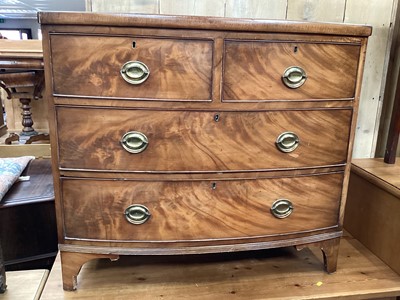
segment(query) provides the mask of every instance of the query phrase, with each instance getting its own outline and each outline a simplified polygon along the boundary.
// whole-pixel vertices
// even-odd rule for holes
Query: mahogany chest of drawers
[[[62,263],[64,290],[76,289],[76,277],[82,264],[91,259],[103,257],[117,259],[119,255],[153,255],[193,254],[264,249],[277,247],[315,245],[322,249],[327,272],[335,272],[338,247],[342,230],[342,223],[366,45],[372,28],[366,26],[180,16],[114,15],[83,13],[40,13],[39,18],[42,26],[47,98],[50,104],[51,136],[59,241]]]

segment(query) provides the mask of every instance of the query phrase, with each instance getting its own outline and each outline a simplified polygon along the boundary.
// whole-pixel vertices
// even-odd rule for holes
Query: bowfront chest
[[[76,289],[76,277],[82,264],[91,259],[105,257],[117,259],[119,255],[153,255],[194,254],[251,250],[291,246],[319,246],[323,252],[327,272],[334,272],[342,227],[342,223],[367,39],[372,30],[367,26],[179,16],[127,15],[105,15],[86,13],[39,13],[42,26],[47,97],[49,101],[52,151],[59,239],[62,262],[64,290]]]

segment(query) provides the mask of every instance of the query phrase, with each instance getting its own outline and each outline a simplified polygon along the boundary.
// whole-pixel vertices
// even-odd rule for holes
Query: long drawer
[[[146,181],[71,179],[65,178],[61,180],[65,236],[70,239],[79,239],[121,241],[177,241],[213,239],[229,239],[259,237],[267,235],[290,234],[336,227],[338,223],[338,212],[343,174],[332,174],[292,178],[210,181]]]
[[[249,41],[227,41],[225,44],[223,92],[223,101],[234,101],[253,100],[257,101],[276,100],[292,100],[297,101],[306,100],[343,99],[354,98],[360,48],[359,45],[291,42]]]
[[[62,95],[125,98],[136,99],[159,100],[167,99],[187,101],[202,101],[211,99],[212,64],[213,42],[209,40],[191,40],[175,38],[147,38],[131,36],[107,36],[62,34],[50,35],[53,82],[53,93]]]
[[[170,111],[57,107],[59,166],[63,169],[103,170],[147,172],[211,172],[298,168],[342,164],[346,162],[351,116],[352,110],[329,110],[250,112]]]

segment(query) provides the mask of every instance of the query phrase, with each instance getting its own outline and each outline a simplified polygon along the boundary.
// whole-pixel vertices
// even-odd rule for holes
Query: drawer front
[[[53,82],[53,90],[55,94],[103,97],[156,99],[197,100],[211,100],[212,56],[212,41],[156,38],[79,36],[69,35],[51,35],[51,42]],[[143,82],[139,84],[132,84],[125,81],[120,72],[123,65],[130,61],[139,61],[145,64],[150,72],[148,78]],[[141,80],[142,67],[130,65],[127,69],[128,79],[134,78],[136,83]]]
[[[318,166],[346,163],[351,110],[332,110],[261,112],[225,112],[133,110],[57,107],[59,158],[60,168],[153,172],[190,172],[255,170]],[[277,138],[286,132],[292,132],[297,135],[299,140],[298,147],[291,152],[281,152],[276,145]],[[132,136],[132,146],[147,146],[142,153],[131,153],[124,149],[121,143],[124,135],[129,132],[143,133],[147,140],[147,144],[139,140],[143,137]],[[286,142],[291,142],[290,137]]]
[[[311,100],[330,99],[353,98],[355,94],[355,87],[360,49],[359,45],[327,44],[296,43],[262,42],[242,42],[228,41],[225,45],[225,54],[223,82],[223,101],[254,100]],[[306,79],[302,80],[298,69],[288,69],[292,67],[300,67],[305,73]],[[282,79],[287,69],[286,77],[290,79],[288,87]],[[294,87],[302,83],[300,87]]]
[[[138,241],[161,241],[241,238],[280,234],[288,234],[309,231],[337,226],[339,205],[343,175],[338,174],[303,177],[249,180],[205,181],[156,182],[115,180],[97,180],[62,179],[62,203],[64,215],[65,236],[69,238]],[[141,205],[148,209],[150,216],[143,224],[133,224],[128,221],[124,211],[132,205]],[[271,208],[278,199],[285,199],[291,202],[293,209],[287,218],[278,218],[272,215]],[[138,214],[132,213],[132,217],[141,217],[138,209]]]

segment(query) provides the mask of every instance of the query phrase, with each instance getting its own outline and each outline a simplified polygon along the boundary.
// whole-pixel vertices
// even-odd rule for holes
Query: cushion
[[[0,158],[0,201],[11,187],[18,179],[25,168],[28,164],[35,157],[31,156],[21,156],[23,157],[4,158]]]

